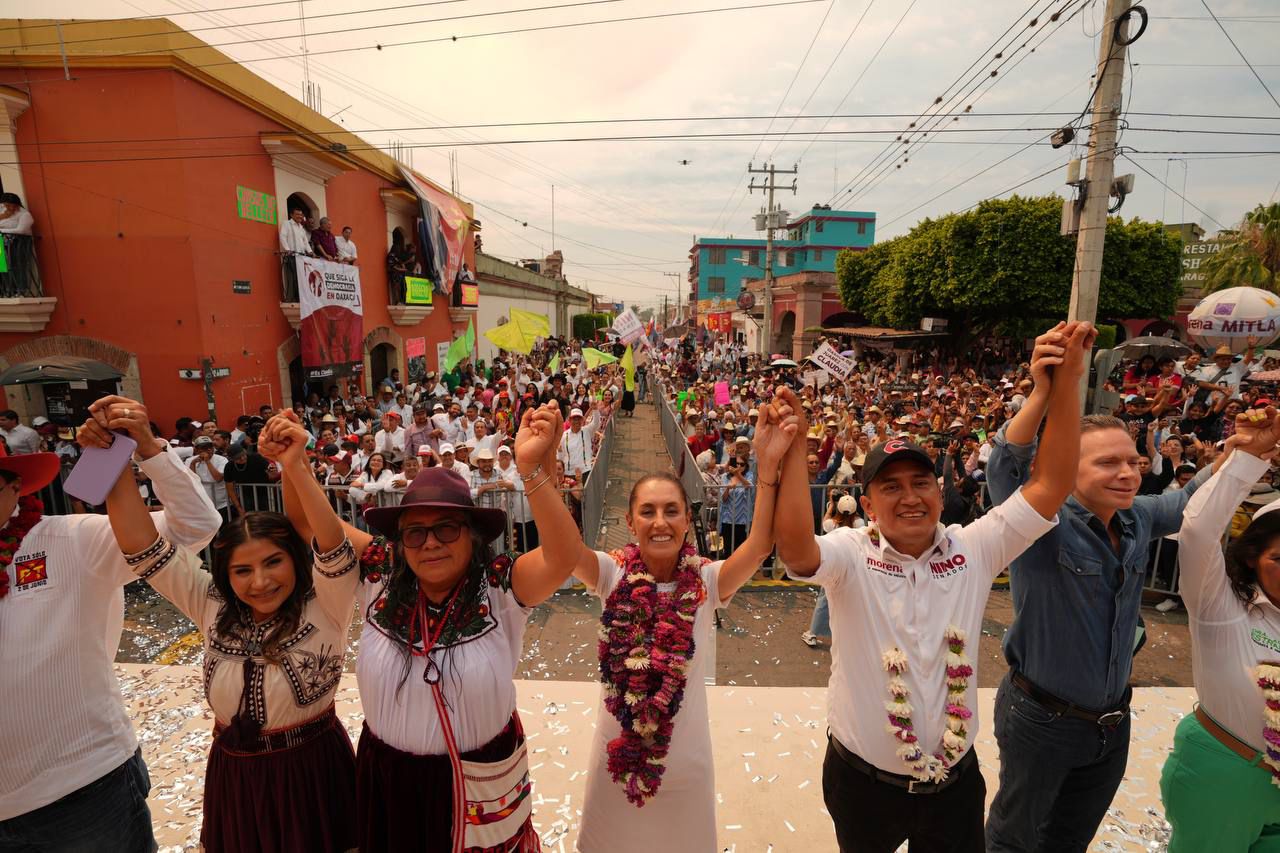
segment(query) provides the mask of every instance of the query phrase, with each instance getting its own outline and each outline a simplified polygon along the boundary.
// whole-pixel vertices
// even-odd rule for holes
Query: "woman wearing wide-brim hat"
[[[529,771],[513,679],[522,651],[523,632],[530,610],[557,590],[570,573],[581,539],[567,512],[539,529],[545,546],[517,558],[494,554],[489,543],[507,529],[505,511],[474,506],[467,483],[453,471],[438,467],[425,469],[410,483],[399,506],[369,508],[363,515],[374,535],[345,526],[345,534],[360,559],[357,599],[364,621],[356,666],[365,723],[357,751],[356,812],[361,853],[388,851],[539,850],[539,838],[532,824]],[[563,423],[557,406],[551,404],[524,412],[514,448],[531,508],[562,505],[553,477]],[[286,503],[295,526],[307,525],[286,472]],[[278,431],[268,427],[267,448],[287,427],[277,422]],[[316,541],[318,548],[341,544]]]

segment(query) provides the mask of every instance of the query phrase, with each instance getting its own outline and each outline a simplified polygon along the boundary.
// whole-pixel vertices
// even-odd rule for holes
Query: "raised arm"
[[[1060,322],[1035,340],[1030,368],[1034,384],[1032,392],[1005,429],[1005,438],[1008,443],[1016,445],[1030,445],[1035,441],[1040,425],[1048,411],[1050,402],[1051,381],[1048,366],[1059,363],[1062,356],[1062,346],[1067,342],[1066,323]]]
[[[773,531],[781,461],[796,435],[799,421],[784,404],[780,410],[771,404],[761,408],[753,443],[757,457],[755,503],[750,531],[747,538],[721,566],[718,577],[719,603],[725,603],[750,578],[772,551],[774,542]]]
[[[813,527],[806,460],[806,443],[804,437],[808,426],[795,392],[784,386],[776,391],[774,406],[788,408],[796,420],[797,429],[783,457],[779,491],[774,511],[773,533],[777,543],[778,555],[792,574],[808,577],[813,575],[819,568],[821,557]]]
[[[555,481],[556,459],[563,423],[558,405],[553,403],[525,411],[515,442],[516,465],[521,478],[530,477],[524,484],[525,494],[542,544],[536,549],[520,556],[512,568],[512,588],[518,600],[527,607],[536,606],[556,591],[572,573],[589,586],[594,586],[599,567],[595,555],[584,543],[573,519],[560,495]]]
[[[1043,367],[1053,367],[1053,376],[1044,438],[1030,479],[1022,489],[1024,498],[1044,518],[1052,520],[1074,487],[1079,462],[1080,440],[1080,404],[1079,383],[1087,368],[1087,362],[1098,333],[1091,323],[1081,323],[1072,327],[1070,336],[1061,347],[1062,355],[1047,353],[1041,360]]]
[[[1180,592],[1191,614],[1197,618],[1228,619],[1236,605],[1226,576],[1221,540],[1240,502],[1248,496],[1251,488],[1266,471],[1270,460],[1277,455],[1276,443],[1280,438],[1280,417],[1270,408],[1264,412],[1252,410],[1237,416],[1237,432],[1227,441],[1237,452],[1192,496],[1185,507],[1179,539]]]

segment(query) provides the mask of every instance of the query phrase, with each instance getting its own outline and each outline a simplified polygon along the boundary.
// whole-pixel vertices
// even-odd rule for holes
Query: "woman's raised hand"
[[[306,462],[305,451],[311,437],[298,421],[295,413],[291,410],[286,410],[270,418],[259,436],[259,453],[285,466]]]
[[[515,439],[514,452],[517,464],[524,473],[532,472],[540,464],[546,474],[554,470],[555,453],[558,449],[563,422],[558,404],[552,402],[536,408],[527,409],[522,416],[520,428]]]
[[[758,462],[758,471],[773,480],[773,475],[765,472],[777,472],[784,455],[799,432],[800,419],[786,403],[775,402],[764,406],[760,411],[753,443]]]

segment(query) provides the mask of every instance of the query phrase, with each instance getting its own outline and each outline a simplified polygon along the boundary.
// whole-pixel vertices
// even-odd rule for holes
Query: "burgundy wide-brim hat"
[[[400,504],[396,506],[372,507],[365,510],[363,517],[368,524],[389,539],[399,540],[398,519],[403,512],[419,507],[462,510],[467,517],[470,524],[486,541],[505,533],[508,515],[502,509],[477,507],[472,500],[468,484],[458,473],[437,466],[423,470],[408,487]]]
[[[57,454],[44,452],[39,453],[12,455],[7,454],[4,447],[0,444],[0,469],[16,474],[21,480],[20,495],[25,496],[38,491],[53,481],[60,469],[60,459]]]

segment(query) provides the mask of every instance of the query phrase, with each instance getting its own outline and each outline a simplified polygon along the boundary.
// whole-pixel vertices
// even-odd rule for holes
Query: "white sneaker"
[[[819,646],[819,641],[817,636],[807,631],[806,631],[801,634],[801,638],[804,643],[811,648],[815,648]]]
[[[1177,609],[1180,605],[1178,600],[1174,598],[1168,598],[1156,605],[1156,610],[1163,613],[1167,613]]]

